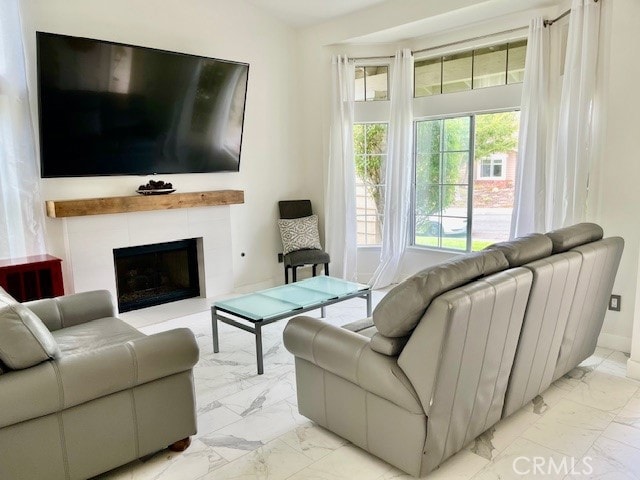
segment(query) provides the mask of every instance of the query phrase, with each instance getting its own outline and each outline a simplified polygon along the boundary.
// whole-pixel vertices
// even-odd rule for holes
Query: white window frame
[[[506,170],[508,161],[508,157],[505,155],[493,155],[491,156],[480,160],[478,170],[477,180],[488,181],[505,180],[506,176]],[[483,173],[483,168],[485,165],[485,161],[489,161],[490,174],[486,176]],[[499,176],[494,175],[494,168],[497,164],[501,166],[501,175]]]

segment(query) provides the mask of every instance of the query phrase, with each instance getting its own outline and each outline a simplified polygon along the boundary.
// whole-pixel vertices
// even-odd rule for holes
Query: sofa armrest
[[[363,389],[388,400],[414,413],[423,413],[418,397],[411,384],[397,364],[397,357],[390,357],[371,350],[370,345],[370,338],[327,323],[322,320],[304,316],[299,316],[290,320],[284,330],[283,337],[285,346],[292,354],[357,385]]]
[[[42,321],[52,331],[88,322],[99,318],[112,317],[116,315],[115,307],[111,293],[106,290],[98,290],[62,296],[58,298],[38,300],[24,303],[24,305],[34,312]]]
[[[186,328],[181,328],[151,335],[121,344],[62,357],[56,362],[60,377],[63,394],[63,407],[66,408],[161,378],[192,369],[198,359],[199,351],[193,332]]]

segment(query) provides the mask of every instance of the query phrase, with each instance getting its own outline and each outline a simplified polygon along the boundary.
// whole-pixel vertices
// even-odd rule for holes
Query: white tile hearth
[[[256,375],[255,346],[253,335],[220,323],[220,354],[212,353],[210,314],[206,300],[194,299],[129,313],[122,316],[148,334],[178,327],[188,327],[194,331],[200,348],[200,360],[194,370],[198,417],[198,433],[184,453],[161,452],[102,475],[101,479],[154,480],[285,480],[358,480],[408,480],[413,478],[306,419],[297,412],[293,358],[281,344],[286,319],[264,327],[265,375]],[[466,480],[542,478],[548,479],[583,478],[640,479],[640,383],[624,377],[626,355],[599,347],[592,356],[519,411],[497,424],[426,477],[431,480]],[[327,307],[327,321],[339,325],[362,319],[365,311],[364,302],[359,298]],[[539,457],[541,471],[533,472],[533,457]],[[374,305],[382,296],[383,292],[373,292]]]

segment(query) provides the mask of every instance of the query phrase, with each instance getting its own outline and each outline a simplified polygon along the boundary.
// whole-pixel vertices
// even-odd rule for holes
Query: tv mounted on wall
[[[239,170],[249,64],[98,40],[41,32],[37,32],[38,78],[41,173],[43,177],[58,177],[218,172]]]

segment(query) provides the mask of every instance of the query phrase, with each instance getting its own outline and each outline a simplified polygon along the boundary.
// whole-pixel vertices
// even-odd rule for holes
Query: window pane
[[[365,75],[364,71],[364,67],[355,67],[355,96],[354,94],[355,101],[365,101],[365,81],[364,77]]]
[[[416,157],[416,181],[421,184],[436,184],[440,183],[440,154],[418,154]]]
[[[442,203],[443,207],[442,214],[448,216],[467,217],[468,192],[468,186],[460,186],[446,185],[442,187]]]
[[[473,188],[473,201],[472,250],[480,250],[491,243],[507,240],[509,236],[511,216],[513,206],[515,174],[518,148],[519,112],[502,112],[492,114],[476,115],[475,120],[475,159],[478,170]]]
[[[388,100],[388,66],[367,66],[365,69],[365,93],[367,101],[380,100]]]
[[[420,154],[425,153],[439,152],[441,149],[441,137],[443,122],[442,120],[433,120],[431,121],[422,121],[416,122],[416,152]]]
[[[506,78],[507,44],[474,50],[473,69],[473,89],[479,88],[506,84]]]
[[[454,153],[447,153],[443,154],[443,184],[468,184],[469,181],[468,174],[469,154],[465,152],[458,152]]]
[[[357,154],[364,154],[365,150],[364,137],[365,124],[355,124],[353,128],[354,146],[354,152],[357,156]]]
[[[422,184],[416,187],[416,217],[427,217],[434,214],[440,213],[440,185],[432,185]]]
[[[507,83],[509,84],[522,82],[524,77],[524,72],[527,43],[525,39],[524,41],[509,43],[508,58],[508,68]]]
[[[472,51],[443,57],[443,72],[442,93],[448,93],[469,90],[471,89],[472,59]]]
[[[469,149],[470,123],[470,117],[466,116],[464,117],[460,117],[445,119],[444,122],[444,142],[443,151],[464,151]]]
[[[441,73],[442,57],[437,57],[439,58],[417,61],[414,67],[415,88],[414,97],[420,97],[427,96],[441,93]]]
[[[384,211],[384,164],[386,160],[387,142],[387,124],[354,124],[354,156],[356,179],[356,200],[357,236],[359,245],[373,245],[380,244]]]

